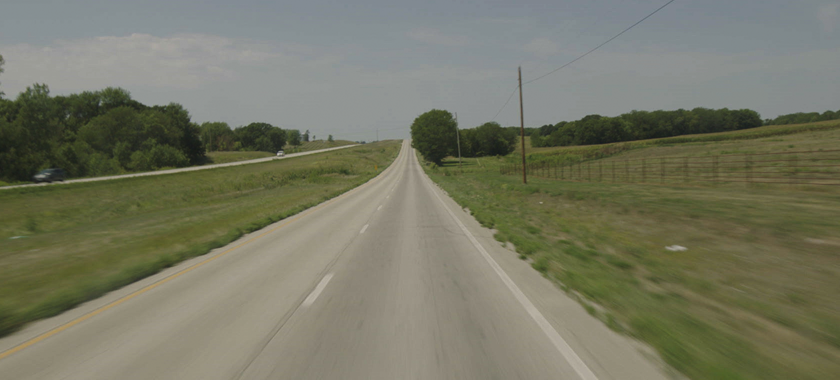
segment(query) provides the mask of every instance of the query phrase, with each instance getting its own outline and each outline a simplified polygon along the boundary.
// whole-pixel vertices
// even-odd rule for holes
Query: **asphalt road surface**
[[[160,175],[217,168],[250,164],[269,161],[277,159],[283,159],[302,156],[324,152],[357,146],[357,144],[297,153],[287,154],[283,157],[272,156],[258,159],[240,161],[218,164],[205,165],[155,171],[120,175],[97,177],[76,179],[50,183],[35,183],[0,187],[0,190],[28,187],[54,185],[111,180],[125,178]]]
[[[567,379],[659,379],[668,378],[643,347],[611,331],[499,243],[427,178],[407,141],[395,162],[378,177],[354,190],[292,218],[277,223],[207,255],[189,261],[48,320],[40,321],[0,341],[0,378],[5,379]]]

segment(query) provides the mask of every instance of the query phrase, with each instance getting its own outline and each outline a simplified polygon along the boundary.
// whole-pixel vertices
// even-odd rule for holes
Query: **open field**
[[[30,321],[53,315],[185,259],[202,254],[237,239],[243,234],[255,230],[340,194],[370,179],[392,162],[401,146],[398,141],[388,141],[336,151],[250,165],[166,175],[54,186],[13,189],[0,193],[3,217],[0,221],[0,334],[5,334]]]
[[[654,158],[677,155],[686,156],[706,156],[710,155],[779,152],[801,150],[836,149],[837,142],[840,137],[840,120],[835,120],[808,124],[769,126],[737,131],[681,136],[598,145],[561,147],[545,147],[531,148],[529,136],[525,138],[526,152],[530,162],[547,161],[572,162],[613,156],[617,159]],[[507,158],[513,163],[521,153],[520,142],[517,138],[516,152]]]
[[[286,145],[284,148],[284,153],[296,153],[309,151],[313,150],[326,149],[336,147],[356,144],[355,142],[346,140],[335,140],[332,142],[325,140],[314,140],[316,141],[302,142],[301,146],[294,147],[290,145]]]
[[[654,346],[667,362],[693,379],[827,379],[840,373],[840,218],[840,189],[833,187],[808,188],[804,187],[772,188],[742,185],[690,186],[570,182],[530,177],[528,186],[521,183],[521,176],[499,174],[499,168],[517,157],[466,159],[462,170],[454,160],[439,168],[425,167],[430,176],[482,223],[498,230],[497,240],[512,242],[522,257],[566,291],[578,297],[587,309],[614,329],[632,335]],[[763,151],[785,147],[816,149],[837,144],[837,129],[781,135],[743,141],[693,142],[676,146],[633,149],[622,154],[655,155],[666,149],[672,155],[705,154],[709,151]],[[665,246],[686,246],[686,251],[669,251]]]
[[[217,151],[215,152],[207,152],[206,155],[208,158],[207,164],[217,164],[249,160],[273,156],[276,155],[268,152],[252,151]]]

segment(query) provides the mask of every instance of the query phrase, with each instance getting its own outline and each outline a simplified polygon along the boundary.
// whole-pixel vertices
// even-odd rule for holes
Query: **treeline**
[[[303,134],[295,130],[286,131],[267,123],[254,123],[232,130],[226,123],[212,122],[199,125],[191,121],[191,116],[183,106],[174,102],[164,106],[147,106],[131,98],[130,93],[123,89],[110,87],[100,91],[90,91],[64,96],[51,96],[47,85],[34,84],[12,100],[0,97],[0,180],[10,182],[31,180],[33,174],[42,169],[54,167],[63,168],[70,177],[98,176],[203,164],[208,160],[204,152],[223,150],[242,150],[276,152],[287,143],[297,145],[309,140],[309,131]]]
[[[517,128],[504,128],[495,122],[489,122],[471,129],[460,129],[461,156],[466,157],[499,156],[506,155],[514,151],[516,139],[519,136]]]
[[[824,121],[827,121],[840,119],[840,110],[836,111],[829,111],[822,112],[822,115],[818,112],[802,113],[794,113],[785,115],[781,115],[774,119],[766,119],[764,125],[777,125],[800,124]]]
[[[411,128],[412,144],[426,160],[439,164],[447,156],[454,156],[458,154],[458,143],[460,139],[460,152],[462,156],[467,157],[498,155],[506,155],[514,150],[514,145],[517,133],[509,128],[502,128],[498,123],[490,122],[475,128],[458,130],[456,121],[449,111],[433,109],[417,117],[412,124]]]
[[[192,122],[189,113],[180,104],[172,103],[165,106],[147,106],[132,99],[128,91],[118,88],[109,88],[99,91],[52,97],[46,84],[35,84],[19,94],[15,100],[0,99],[0,179],[7,181],[26,181],[41,168],[62,167],[73,177],[113,174],[122,172],[151,170],[163,167],[180,167],[203,162],[206,153],[198,135],[198,126]]]
[[[576,121],[543,126],[530,133],[532,146],[541,147],[603,144],[617,142],[667,137],[682,135],[721,132],[759,127],[763,125],[762,120],[757,112],[746,109],[739,110],[696,108],[692,110],[681,109],[674,111],[634,111],[615,117],[606,117],[598,115],[590,115]]]

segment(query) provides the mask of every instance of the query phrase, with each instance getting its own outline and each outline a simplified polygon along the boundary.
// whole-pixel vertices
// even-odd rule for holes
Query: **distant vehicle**
[[[278,157],[284,157],[285,155],[285,154],[283,150],[279,150],[276,155]]]
[[[39,172],[33,176],[33,181],[37,183],[44,182],[64,181],[66,176],[65,170],[58,168],[49,168],[51,169],[46,169]]]

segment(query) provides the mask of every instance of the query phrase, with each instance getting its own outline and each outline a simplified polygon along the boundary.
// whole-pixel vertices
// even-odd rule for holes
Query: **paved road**
[[[426,177],[407,141],[395,162],[378,177],[341,197],[247,236],[236,242],[48,320],[42,321],[0,341],[0,379],[524,379],[663,379],[663,374],[634,343],[610,331],[512,253],[493,240],[490,231],[482,228]]]
[[[325,152],[357,146],[358,144],[343,146],[297,153],[288,154],[283,157],[272,156],[263,158],[218,164],[206,165],[156,171],[121,175],[98,177],[77,179],[50,183],[35,183],[0,187],[0,190],[28,187],[66,184],[75,183],[101,181],[136,177],[160,175],[192,171],[204,170],[223,167],[243,165],[269,161],[277,159],[283,159],[296,157]]]

